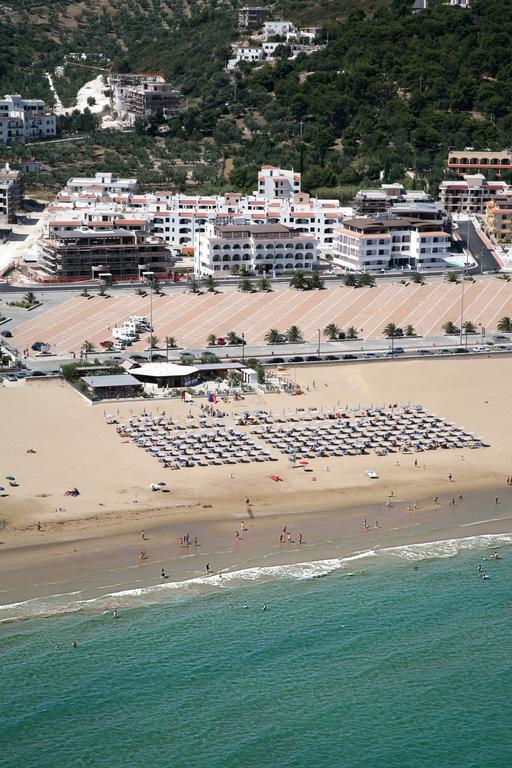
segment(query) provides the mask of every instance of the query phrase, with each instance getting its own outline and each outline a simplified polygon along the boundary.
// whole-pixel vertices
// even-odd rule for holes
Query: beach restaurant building
[[[231,363],[227,362],[207,364],[199,364],[191,366],[181,365],[169,362],[170,363],[148,363],[131,369],[131,375],[144,385],[152,385],[159,388],[180,388],[193,386],[212,378],[225,378],[231,372],[236,370],[240,371],[244,366],[239,363]]]
[[[143,388],[140,382],[130,374],[113,374],[115,375],[85,376],[81,378],[85,385],[87,392],[95,399],[104,399],[127,398],[137,397],[142,395]]]

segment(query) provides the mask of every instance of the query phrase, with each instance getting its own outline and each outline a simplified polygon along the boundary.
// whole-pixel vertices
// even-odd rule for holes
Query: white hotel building
[[[0,144],[5,144],[15,141],[26,142],[56,136],[56,114],[45,111],[45,102],[37,99],[24,99],[19,95],[6,95],[4,99],[0,99]]]
[[[174,194],[167,190],[138,195],[136,179],[118,179],[107,173],[98,173],[95,177],[70,179],[66,187],[57,196],[49,208],[50,227],[60,220],[71,221],[86,226],[93,222],[110,222],[121,219],[145,219],[149,232],[159,237],[171,246],[181,250],[196,250],[200,236],[206,232],[207,225],[215,222],[219,219],[248,222],[252,224],[280,224],[295,230],[300,234],[313,236],[321,245],[330,245],[335,228],[347,214],[347,209],[342,209],[337,200],[318,200],[300,191],[300,174],[264,165],[258,176],[258,190],[249,196],[233,193],[211,196]]]
[[[394,269],[399,270],[407,269],[424,270],[445,268],[447,264],[445,260],[450,256],[451,239],[449,233],[445,232],[439,222],[408,219],[390,216],[382,219],[359,218],[345,219],[342,225],[336,228],[332,250],[333,262],[349,271],[360,272]]]
[[[297,270],[312,271],[318,262],[317,241],[313,236],[300,233],[281,224],[251,224],[233,225],[219,222],[207,224],[205,233],[200,236],[199,245],[194,254],[194,271],[196,275],[213,275],[219,272],[227,272],[238,271],[243,266],[250,271],[262,274],[276,275]]]

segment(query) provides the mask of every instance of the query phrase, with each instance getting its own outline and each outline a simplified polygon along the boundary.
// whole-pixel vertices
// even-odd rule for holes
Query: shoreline
[[[391,509],[381,508],[378,529],[365,506],[319,512],[312,516],[310,510],[302,510],[287,518],[293,542],[278,543],[284,515],[280,512],[246,518],[241,540],[234,539],[234,522],[228,517],[189,521],[192,545],[180,546],[178,533],[183,532],[183,521],[161,521],[146,527],[144,541],[132,530],[5,549],[1,564],[0,623],[39,617],[47,617],[86,610],[98,612],[147,604],[169,598],[172,590],[183,590],[196,594],[248,582],[284,577],[297,577],[297,569],[304,573],[304,578],[326,575],[333,571],[342,570],[354,560],[374,559],[392,551],[439,544],[464,547],[466,543],[481,540],[484,547],[486,537],[503,537],[503,544],[512,543],[512,509],[510,496],[497,508],[490,488],[467,494],[452,509],[446,496],[435,506],[430,499],[420,500],[414,514],[405,500],[396,500]],[[138,561],[141,546],[148,550],[149,560]],[[163,582],[159,576],[162,566],[170,577]],[[367,531],[361,523],[366,516],[370,527]],[[298,544],[298,531],[303,534],[303,544]],[[210,575],[205,570],[206,562],[210,563]],[[192,543],[197,534],[198,546]]]

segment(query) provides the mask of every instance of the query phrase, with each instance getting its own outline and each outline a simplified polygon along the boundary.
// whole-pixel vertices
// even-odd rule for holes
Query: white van
[[[476,346],[471,350],[474,352],[490,352],[492,351],[490,347],[485,345],[478,345],[480,346]]]

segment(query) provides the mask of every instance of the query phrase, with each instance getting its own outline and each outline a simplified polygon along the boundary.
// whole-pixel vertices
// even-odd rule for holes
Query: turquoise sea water
[[[249,582],[241,579],[196,596],[174,589],[159,593],[156,604],[123,601],[117,621],[109,614],[92,611],[1,625],[0,630],[0,764],[1,768],[148,767],[152,768],[325,767],[447,768],[492,765],[501,768],[512,766],[511,724],[512,720],[512,548],[500,536],[405,547],[351,561],[284,570]],[[488,560],[489,544],[501,543],[502,561]],[[477,564],[484,555],[487,581],[478,577]]]

